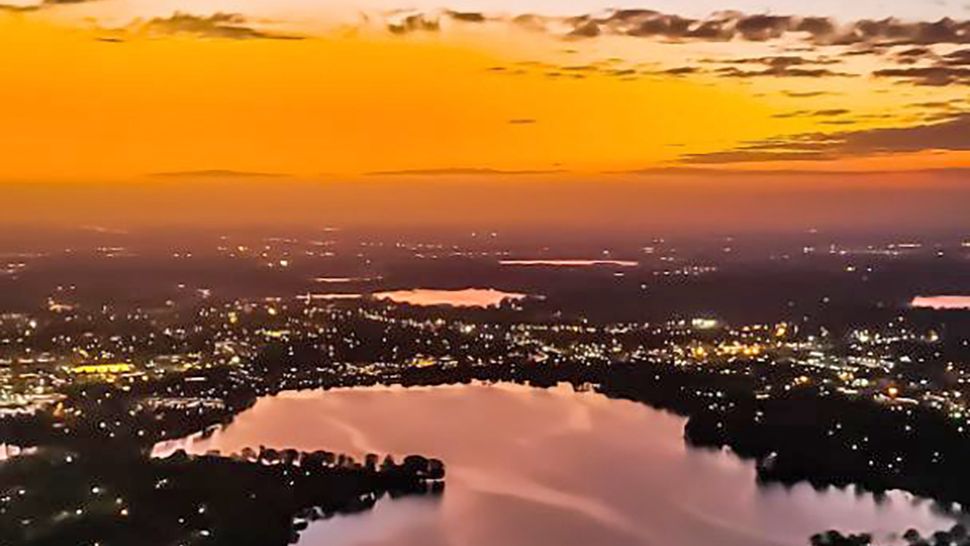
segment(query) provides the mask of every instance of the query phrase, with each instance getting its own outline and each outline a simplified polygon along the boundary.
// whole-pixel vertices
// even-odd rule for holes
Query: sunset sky
[[[729,5],[712,0],[633,2],[526,0],[455,0],[450,6],[428,1],[193,0],[0,0],[0,71],[0,188],[9,198],[8,221],[72,216],[55,199],[99,195],[88,204],[101,212],[119,196],[145,190],[140,202],[204,186],[191,200],[212,200],[234,182],[254,196],[282,188],[296,196],[295,184],[340,184],[340,194],[380,194],[390,184],[416,201],[466,202],[462,188],[486,183],[555,186],[634,184],[649,192],[684,192],[682,179],[706,187],[721,179],[718,191],[772,187],[789,178],[797,187],[897,188],[962,192],[970,162],[970,7],[964,0],[736,1]],[[517,195],[503,187],[503,201]]]

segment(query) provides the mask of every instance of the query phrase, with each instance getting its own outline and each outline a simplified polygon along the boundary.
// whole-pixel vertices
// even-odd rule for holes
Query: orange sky
[[[368,36],[303,40],[214,40],[189,37],[139,38],[123,44],[95,41],[89,33],[9,21],[0,31],[0,106],[4,120],[2,174],[14,179],[129,177],[155,172],[210,169],[281,172],[308,175],[321,173],[350,174],[384,170],[468,166],[507,169],[596,169],[635,168],[674,158],[682,151],[668,145],[688,142],[687,150],[716,150],[743,140],[771,134],[771,105],[755,100],[738,85],[725,88],[678,80],[625,82],[604,78],[556,82],[537,74],[504,77],[487,72],[488,67],[513,61],[488,48],[433,39]],[[529,124],[509,123],[516,119],[537,120]]]
[[[896,68],[897,47],[877,56],[847,54],[847,47],[814,44],[799,48],[800,37],[786,35],[776,40],[652,40],[601,33],[587,38],[570,37],[554,25],[538,30],[497,18],[480,24],[456,21],[441,13],[420,16],[436,25],[390,32],[402,20],[380,15],[352,24],[237,15],[222,20],[208,12],[174,18],[124,11],[127,23],[119,23],[118,11],[100,7],[88,14],[85,5],[0,12],[0,188],[30,206],[29,184],[62,183],[159,184],[158,173],[178,173],[182,180],[201,170],[283,174],[302,181],[369,180],[377,173],[411,184],[426,184],[429,177],[522,179],[524,171],[549,171],[543,178],[595,180],[631,171],[695,168],[713,169],[696,176],[719,176],[722,170],[901,171],[970,167],[969,144],[958,137],[970,110],[965,85],[923,85],[910,79],[873,77],[879,69]],[[811,64],[787,64],[774,74],[770,57],[807,58]],[[937,59],[959,49],[956,44],[932,44]],[[804,66],[818,75],[795,74]]]

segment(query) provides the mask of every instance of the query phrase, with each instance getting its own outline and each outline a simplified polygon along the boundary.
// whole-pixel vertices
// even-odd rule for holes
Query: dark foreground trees
[[[428,477],[444,471],[440,461],[409,457],[411,464],[391,465],[372,470],[343,457],[340,466],[317,454],[291,454],[286,450],[285,461],[248,460],[244,457],[190,456],[180,451],[165,459],[152,459],[133,451],[91,451],[79,453],[49,447],[38,454],[17,458],[0,465],[0,535],[5,546],[101,545],[106,546],[192,544],[239,546],[273,546],[291,543],[310,520],[369,509],[383,496],[439,494],[444,482]]]

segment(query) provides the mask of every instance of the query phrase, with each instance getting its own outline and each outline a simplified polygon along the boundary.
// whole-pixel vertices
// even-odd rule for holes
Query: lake
[[[939,310],[970,310],[970,296],[950,295],[943,295],[939,296],[915,296],[911,302],[911,306],[917,308],[927,308]]]
[[[22,447],[10,444],[0,443],[0,462],[19,456],[33,454],[37,452],[37,448],[22,448]]]
[[[433,289],[422,289],[416,289],[381,292],[372,294],[373,298],[419,306],[443,306],[473,308],[485,308],[498,306],[508,300],[519,300],[527,298],[525,294],[507,292],[490,288],[472,288],[455,290]]]
[[[442,498],[383,499],[371,512],[316,522],[301,536],[299,546],[532,546],[538,544],[564,546],[661,544],[667,546],[806,546],[810,534],[829,529],[875,532],[878,539],[914,526],[925,533],[952,526],[953,520],[937,512],[931,502],[893,491],[880,503],[870,494],[831,488],[819,492],[804,484],[790,489],[756,484],[754,462],[743,461],[727,451],[698,450],[684,445],[683,418],[633,402],[612,400],[594,393],[577,393],[567,386],[545,390],[513,385],[472,385],[407,389],[391,387],[292,392],[265,398],[210,438],[169,442],[155,449],[160,456],[182,446],[194,454],[217,448],[226,454],[261,445],[302,450],[329,449],[362,457],[366,452],[401,454],[417,453],[442,458],[447,464],[447,489]]]

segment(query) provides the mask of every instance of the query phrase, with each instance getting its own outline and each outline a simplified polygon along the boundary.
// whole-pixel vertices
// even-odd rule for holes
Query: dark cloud
[[[723,41],[731,39],[736,32],[729,18],[714,18],[707,20],[698,20],[647,10],[628,9],[615,11],[605,17],[597,17],[589,15],[573,18],[567,21],[574,26],[573,35],[580,36],[595,36],[601,33],[618,34],[639,37],[648,37],[678,40],[700,40]]]
[[[970,85],[970,67],[953,67],[940,64],[927,67],[895,68],[878,70],[873,73],[875,77],[896,78],[916,85],[933,86]]]
[[[850,113],[850,111],[846,109],[821,109],[813,112],[812,115],[818,117],[824,117],[841,116]]]
[[[579,37],[587,37],[587,38],[599,36],[601,33],[599,25],[592,21],[588,21],[581,24],[577,24],[569,34],[570,36]]]
[[[608,71],[605,73],[611,76],[620,77],[629,77],[638,75],[636,69],[624,68],[622,69],[616,69]]]
[[[931,65],[927,66],[885,69],[877,71],[873,74],[878,77],[898,78],[913,84],[932,86],[963,85],[970,85],[970,49],[960,49],[941,56],[933,55],[934,61]]]
[[[683,158],[683,162],[689,164],[720,164],[746,162],[797,161],[832,159],[836,157],[832,154],[822,154],[815,151],[739,149],[713,153],[690,155]]]
[[[970,102],[966,99],[951,99],[949,100],[934,100],[918,102],[906,105],[907,110],[913,111],[926,123],[930,123],[946,121],[965,114],[970,111]]]
[[[825,137],[826,141],[836,140],[829,146],[841,153],[856,153],[861,154],[872,153],[915,152],[927,150],[946,150],[963,151],[970,150],[970,114],[964,114],[942,122],[899,128],[884,128],[838,134]]]
[[[938,122],[899,128],[882,128],[842,132],[830,134],[812,133],[751,143],[729,151],[690,155],[682,158],[686,163],[705,164],[791,160],[819,160],[879,154],[916,152],[931,150],[970,151],[970,114],[963,114]]]
[[[756,64],[770,67],[787,68],[795,66],[818,65],[828,65],[839,64],[841,60],[825,57],[813,58],[791,55],[783,55],[779,56],[772,56],[745,58],[707,59],[703,62],[714,64],[747,65]]]
[[[36,11],[42,8],[42,4],[30,5],[20,5],[4,4],[0,4],[0,12],[26,13]]]
[[[535,14],[522,14],[516,16],[511,19],[511,22],[522,27],[533,30],[545,30],[546,25],[551,22],[551,18],[550,18]]]
[[[486,22],[487,18],[484,14],[476,12],[469,12],[447,11],[448,16],[455,20],[464,22],[481,23]]]
[[[844,57],[853,57],[877,55],[884,54],[888,46],[877,45],[873,45],[863,45],[860,47],[856,47],[845,51],[840,54]]]
[[[603,34],[620,35],[678,41],[727,41],[737,39],[756,42],[765,42],[791,35],[817,46],[830,45],[857,46],[856,55],[876,52],[872,48],[899,45],[970,44],[970,21],[959,21],[947,18],[932,22],[912,22],[889,18],[881,20],[862,20],[842,24],[831,18],[765,14],[749,14],[733,11],[721,12],[702,19],[692,18],[645,9],[620,9],[601,15],[587,15],[558,19],[534,15],[519,16],[515,21],[536,28],[547,28],[550,22],[563,23],[569,28],[566,32],[571,37],[595,37]]]
[[[167,18],[155,18],[142,22],[136,22],[132,27],[136,30],[149,33],[172,34],[181,34],[209,38],[240,39],[260,39],[299,40],[303,37],[269,32],[252,27],[242,15],[229,13],[217,13],[207,16],[200,16],[179,12]]]
[[[603,35],[648,38],[675,43],[691,41],[722,42],[734,41],[769,42],[784,38],[789,42],[780,55],[731,59],[706,59],[697,62],[722,66],[711,69],[688,65],[642,72],[645,74],[679,76],[704,73],[727,78],[757,78],[761,77],[800,78],[850,77],[862,75],[833,69],[843,58],[866,55],[878,55],[891,64],[873,73],[874,77],[895,78],[912,84],[936,86],[967,83],[970,50],[962,49],[942,56],[936,52],[938,45],[970,44],[970,21],[946,18],[935,21],[905,21],[894,18],[861,20],[842,22],[829,18],[770,14],[751,14],[735,11],[717,12],[705,18],[693,18],[646,9],[619,9],[603,13],[564,17],[524,14],[513,17],[447,10],[430,13],[400,12],[391,14],[387,27],[391,32],[402,34],[418,31],[438,31],[442,18],[475,23],[507,22],[573,39],[595,38]],[[583,78],[570,68],[550,67],[543,74],[551,78]],[[598,73],[629,79],[637,77],[639,73],[627,68],[619,68],[612,71],[596,66]],[[829,56],[811,55],[825,51]]]
[[[818,110],[801,110],[773,115],[773,117],[778,118],[815,117],[834,117],[847,115],[851,112],[847,109],[822,109]]]
[[[935,101],[929,101],[914,103],[908,106],[915,108],[944,109],[950,110],[955,108],[963,102],[961,99],[951,99],[953,100]]]
[[[940,61],[943,65],[950,66],[970,66],[970,49],[962,49],[950,53],[943,56]]]
[[[79,4],[91,2],[97,0],[42,0],[33,4],[6,4],[0,3],[0,11],[26,13],[60,5],[66,5]]]
[[[509,120],[508,123],[514,125],[529,125],[536,124],[538,120],[531,118],[515,118]]]
[[[830,19],[822,17],[807,17],[799,21],[795,26],[795,30],[799,32],[804,32],[814,37],[832,36],[837,32],[838,28],[835,22]]]
[[[584,79],[593,75],[616,78],[622,81],[631,81],[650,74],[682,75],[699,71],[699,69],[680,68],[667,71],[653,72],[642,70],[632,66],[622,66],[623,59],[609,58],[584,64],[560,65],[537,61],[523,61],[515,63],[515,67],[497,66],[488,67],[486,71],[498,74],[511,75],[539,74],[550,79]]]
[[[893,18],[889,18],[881,20],[864,20],[853,23],[846,32],[837,38],[833,43],[844,44],[852,44],[869,43],[901,45],[929,45],[946,43],[953,44],[963,44],[970,43],[970,21],[957,21],[949,18],[945,18],[935,22],[908,22]]]
[[[624,80],[636,79],[642,76],[669,76],[676,77],[705,74],[722,77],[733,78],[783,77],[798,78],[855,77],[859,75],[810,65],[816,61],[785,57],[767,57],[763,59],[744,59],[720,61],[707,59],[698,62],[705,64],[727,64],[731,65],[714,68],[687,65],[669,68],[649,69],[640,69],[629,67],[616,67],[609,63],[601,62],[593,64],[557,66],[544,63],[519,63],[520,69],[514,70],[502,66],[488,67],[489,72],[520,75],[529,73],[527,69],[542,71],[545,76],[553,78],[569,78],[582,79],[589,75],[595,74],[614,77]],[[807,92],[803,93],[785,93],[789,97],[802,98],[836,94],[832,92]],[[838,61],[824,60],[822,64],[834,64]],[[762,62],[762,66],[753,66],[754,62]]]
[[[672,176],[729,175],[749,177],[755,176],[762,177],[823,176],[856,177],[887,176],[905,176],[915,174],[942,176],[955,176],[964,177],[970,174],[970,169],[957,167],[951,168],[936,168],[912,170],[859,170],[815,169],[779,169],[775,168],[757,169],[746,168],[742,170],[712,166],[663,166],[615,172],[609,174],[622,174],[652,176]]]
[[[568,72],[564,72],[553,71],[542,74],[546,77],[552,79],[566,78],[577,79],[585,79],[586,75],[582,73]]]
[[[795,19],[786,16],[760,15],[744,16],[737,20],[735,27],[738,32],[745,39],[751,41],[764,41],[779,38],[786,33],[797,29],[793,28]]]
[[[763,77],[799,77],[854,76],[847,73],[834,71],[819,66],[838,64],[842,61],[825,57],[813,58],[791,55],[756,57],[749,58],[705,59],[700,62],[708,64],[714,64],[729,65],[713,70],[715,74],[726,77],[740,78]],[[757,66],[762,68],[742,68],[740,67]]]
[[[936,56],[931,48],[924,46],[916,47],[910,48],[897,52],[894,56],[897,62],[904,64],[912,64],[920,61],[926,58]]]
[[[675,76],[681,76],[694,74],[698,73],[702,70],[698,67],[685,66],[681,67],[677,67],[665,70],[660,73]]]
[[[832,95],[835,93],[828,91],[811,91],[803,92],[787,91],[783,91],[783,94],[789,97],[796,98],[811,98],[815,97]]]
[[[942,55],[937,52],[939,45],[970,44],[970,21],[946,18],[935,21],[904,21],[896,18],[870,19],[842,22],[831,18],[770,14],[752,14],[735,11],[717,12],[705,18],[693,18],[646,9],[619,9],[602,13],[564,17],[524,14],[513,17],[447,10],[430,13],[391,13],[387,27],[391,32],[402,34],[418,31],[438,31],[443,18],[474,23],[506,22],[576,40],[608,36],[625,36],[650,39],[668,43],[745,41],[770,42],[784,38],[788,42],[780,55],[731,59],[704,59],[696,62],[722,66],[711,68],[686,64],[670,68],[639,72],[626,68],[609,69],[600,66],[588,71],[629,80],[642,75],[683,76],[705,74],[728,78],[804,78],[855,77],[863,75],[834,69],[845,58],[859,56],[880,56],[888,64],[871,74],[879,78],[894,78],[910,84],[938,86],[969,83],[970,48]],[[553,79],[583,79],[582,71],[569,67],[542,67],[543,75]],[[819,96],[822,92],[786,93],[795,99]]]
[[[713,59],[709,58],[698,61],[701,65],[723,65],[716,68],[709,69],[702,66],[682,66],[645,72],[644,74],[678,76],[701,74],[712,74],[717,76],[733,78],[778,77],[808,78],[815,77],[855,77],[855,74],[831,70],[820,66],[837,64],[842,61],[823,57],[811,58],[795,56],[768,56],[766,57]],[[803,98],[833,93],[825,92],[792,93],[787,96]],[[607,74],[630,76],[637,73],[632,70],[602,71]]]
[[[922,45],[895,52],[892,57],[898,66],[881,69],[874,72],[874,76],[884,78],[893,78],[916,85],[933,86],[966,85],[970,84],[970,49],[961,49],[940,55],[931,47]]]
[[[387,24],[388,30],[392,33],[402,35],[418,31],[435,32],[440,30],[440,23],[439,18],[423,14],[409,14],[395,17]]]
[[[737,78],[770,77],[818,78],[819,77],[852,77],[856,75],[848,73],[833,71],[829,69],[819,68],[797,68],[782,66],[773,66],[762,69],[750,70],[746,70],[731,66],[718,69],[714,71],[718,76]]]

